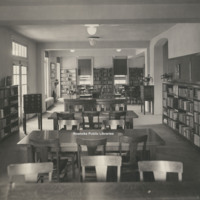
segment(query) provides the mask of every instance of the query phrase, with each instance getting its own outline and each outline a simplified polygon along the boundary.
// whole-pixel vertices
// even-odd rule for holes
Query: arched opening
[[[156,43],[154,47],[154,85],[154,105],[155,103],[154,109],[155,107],[154,113],[157,114],[162,114],[162,82],[161,75],[168,72],[168,40],[165,38],[163,38]]]

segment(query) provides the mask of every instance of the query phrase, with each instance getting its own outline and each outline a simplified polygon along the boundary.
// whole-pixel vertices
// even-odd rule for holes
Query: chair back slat
[[[163,161],[157,160],[155,161],[140,161],[138,162],[138,166],[140,174],[140,180],[143,181],[143,172],[148,172],[152,171],[154,175],[155,180],[158,181],[166,181],[166,177],[167,173],[178,173],[178,180],[181,181],[182,181],[183,165],[183,163],[182,162],[172,161]]]
[[[103,121],[104,125],[104,128],[107,129],[115,130],[118,129],[125,129],[125,120],[121,119],[120,120],[116,119],[112,119],[110,120],[105,120]]]
[[[94,166],[95,166],[96,171],[97,181],[106,181],[107,171],[107,167],[110,166],[116,166],[117,168],[117,181],[120,182],[121,168],[121,156],[82,156],[81,159],[81,166],[83,171],[84,171],[82,175],[83,175],[83,182],[85,179],[85,167]]]
[[[8,165],[7,170],[9,178],[10,183],[14,182],[13,181],[13,177],[16,176],[24,175],[25,182],[37,182],[38,178],[38,175],[44,173],[48,173],[48,178],[50,182],[52,179],[53,167],[53,163],[51,162],[45,162],[43,163],[30,163],[12,164]]]
[[[97,111],[88,111],[86,112],[82,112],[83,130],[84,129],[88,128],[92,129],[96,128],[95,125],[97,125],[98,130],[100,127],[99,117],[100,113]]]

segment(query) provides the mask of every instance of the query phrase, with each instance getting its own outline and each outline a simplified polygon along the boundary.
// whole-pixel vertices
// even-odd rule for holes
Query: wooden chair
[[[80,120],[65,120],[64,125],[64,126],[66,129],[67,130],[80,130],[80,126],[81,122]]]
[[[114,111],[114,108],[111,102],[106,99],[101,99],[97,101],[96,104],[96,110],[101,112],[104,111]]]
[[[96,129],[94,128],[100,129],[99,114],[101,114],[97,111],[84,111],[86,112],[82,112],[83,130],[84,129]]]
[[[73,176],[74,179],[75,177],[75,164],[78,163],[77,153],[75,152],[61,152],[62,157],[64,158],[64,157],[69,161],[68,164],[71,164],[72,168]],[[67,120],[65,121],[66,129],[69,130],[79,130],[80,128],[80,124],[81,124],[80,120]]]
[[[67,122],[65,121],[70,120],[74,120],[74,113],[59,112],[57,113],[55,114],[57,114],[58,128],[58,129],[62,129],[62,128],[66,129],[66,124]]]
[[[182,162],[172,161],[167,161],[158,160],[154,161],[140,161],[139,160],[138,165],[140,176],[140,180],[143,181],[144,179],[143,172],[153,172],[154,178],[157,181],[166,181],[167,177],[167,173],[178,173],[178,180],[181,181],[182,181],[183,165],[183,163]]]
[[[124,160],[122,164],[124,166],[133,166],[137,167],[137,161],[143,159],[144,159],[146,151],[146,147],[147,137],[149,136],[145,135],[144,136],[136,137],[125,136],[121,136],[120,139],[119,147],[120,155],[123,156]],[[139,143],[143,143],[142,149],[140,155],[141,155],[140,159],[137,153],[138,151],[138,145]],[[122,147],[123,143],[130,145],[128,151],[122,151]]]
[[[106,149],[107,138],[97,139],[87,139],[77,138],[76,140],[78,152],[78,159],[79,175],[80,180],[81,178],[81,173],[80,175],[81,167],[81,156],[86,155],[92,156],[95,155],[105,155]],[[83,151],[83,147],[86,146],[87,151]],[[97,149],[98,148],[100,149]]]
[[[53,163],[51,162],[45,162],[43,163],[27,163],[15,164],[11,164],[7,166],[7,171],[9,178],[9,182],[12,183],[17,181],[18,180],[14,178],[16,177],[23,176],[23,181],[28,182],[38,182],[39,178],[39,175],[44,174],[48,174],[48,181],[51,182],[52,180],[53,167]]]
[[[31,148],[33,160],[35,162],[46,162],[51,161],[55,163],[57,175],[57,179],[59,182],[60,178],[60,158],[61,160],[60,152],[60,148],[59,139],[49,140],[37,140],[30,139],[29,141]]]
[[[149,159],[148,156],[146,158],[146,154],[150,152],[148,150],[146,153],[146,147],[147,135],[143,135],[145,136],[136,137],[122,136],[120,138],[119,148],[120,154],[122,157],[122,181],[138,181],[139,179],[138,167],[137,163],[139,160],[148,159]],[[128,148],[126,150],[122,150],[122,146],[124,145],[123,149],[124,148]],[[138,147],[141,142],[142,144],[142,146],[140,146],[140,150]]]
[[[125,121],[121,119],[122,120],[113,119],[111,120],[104,120],[103,123],[103,129],[115,130],[118,129],[125,129]]]
[[[107,170],[108,166],[116,166],[117,168],[117,182],[120,182],[121,172],[121,157],[119,156],[83,156],[81,157],[81,161],[82,173],[83,181],[85,181],[86,177],[85,168],[88,167],[95,166],[97,181],[106,181],[107,174]]]

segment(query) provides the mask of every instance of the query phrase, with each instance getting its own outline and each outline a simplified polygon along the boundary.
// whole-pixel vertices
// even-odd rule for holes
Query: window
[[[27,46],[23,45],[13,41],[12,44],[12,55],[15,56],[26,58],[27,58]]]

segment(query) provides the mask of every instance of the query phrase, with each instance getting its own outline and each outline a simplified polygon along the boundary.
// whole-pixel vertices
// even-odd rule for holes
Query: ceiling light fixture
[[[70,52],[73,53],[76,51],[73,49],[71,49]]]
[[[121,52],[121,49],[116,49],[117,52]]]
[[[101,37],[96,36],[92,36],[87,39],[89,39],[89,43],[91,46],[95,46],[96,45],[96,41]]]
[[[100,25],[96,24],[86,24],[85,26],[87,27],[87,31],[89,35],[95,35],[97,30],[97,27]]]

